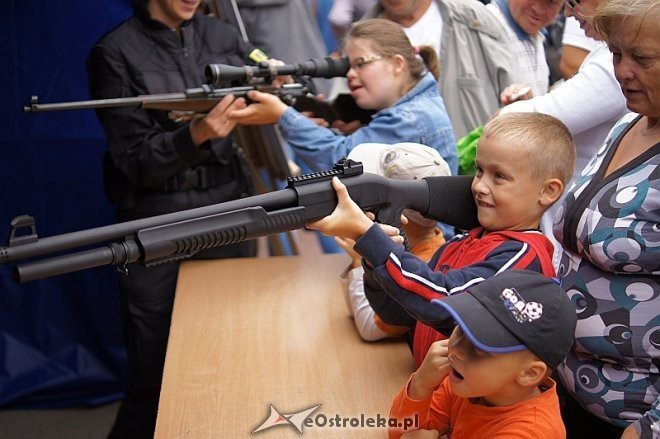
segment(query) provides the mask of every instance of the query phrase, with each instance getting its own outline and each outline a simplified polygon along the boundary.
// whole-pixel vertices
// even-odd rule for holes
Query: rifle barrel
[[[13,273],[14,279],[19,282],[26,282],[81,270],[98,267],[111,264],[114,260],[114,254],[111,247],[108,245],[103,247],[84,251],[68,255],[62,255],[58,257],[45,260],[29,262],[21,265],[14,268]]]
[[[69,102],[55,103],[46,103],[42,104],[38,103],[38,97],[34,95],[31,99],[30,104],[24,107],[24,112],[41,112],[86,109],[119,107],[132,105],[139,106],[145,103],[152,102],[157,102],[171,100],[181,100],[186,98],[185,93],[168,93],[164,94],[147,95],[134,97],[116,98]]]
[[[268,211],[295,206],[297,202],[297,192],[293,189],[288,188],[279,191],[263,194],[203,207],[176,212],[138,220],[58,235],[38,239],[34,242],[13,246],[0,247],[0,264],[40,255],[124,238],[133,234],[140,230],[158,226],[246,208],[258,205]]]
[[[302,84],[286,84],[279,88],[255,85],[224,88],[215,88],[206,84],[200,87],[187,89],[183,92],[142,95],[135,97],[127,97],[79,101],[55,103],[39,103],[38,96],[32,96],[28,105],[24,106],[24,112],[40,112],[120,107],[129,106],[140,106],[146,109],[151,109],[185,111],[192,111],[202,113],[208,112],[221,99],[228,94],[232,94],[236,97],[245,97],[250,90],[257,90],[278,95],[284,99],[305,95],[308,91]]]

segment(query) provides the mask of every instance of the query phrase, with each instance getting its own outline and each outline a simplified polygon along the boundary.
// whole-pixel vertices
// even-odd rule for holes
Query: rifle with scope
[[[362,163],[342,159],[332,170],[289,178],[285,189],[213,205],[91,229],[42,238],[37,237],[35,219],[25,214],[12,220],[8,245],[0,248],[0,265],[30,258],[48,256],[43,259],[20,263],[13,269],[16,281],[24,282],[110,264],[120,267],[128,274],[127,264],[139,262],[147,266],[188,258],[202,250],[301,228],[307,223],[331,214],[338,201],[330,180],[337,175],[346,186],[351,197],[363,210],[374,211],[377,221],[398,226],[403,208],[411,208],[430,218],[466,229],[476,226],[476,210],[470,189],[471,176],[431,177],[416,181],[393,180],[372,173],[363,173]],[[101,247],[60,254],[64,250],[101,245]],[[451,209],[448,194],[452,194]],[[457,206],[456,200],[463,200]]]
[[[289,105],[294,105],[296,98],[310,95],[309,88],[299,83],[285,84],[277,88],[270,83],[278,76],[303,76],[328,78],[346,75],[349,69],[348,59],[326,57],[321,59],[311,59],[303,63],[287,65],[271,65],[264,61],[255,66],[245,66],[239,67],[221,64],[208,64],[205,69],[206,84],[177,93],[168,93],[117,98],[55,103],[40,103],[37,96],[32,96],[29,103],[24,108],[24,112],[38,112],[131,106],[139,106],[144,109],[172,111],[203,114],[209,112],[225,95],[232,94],[236,97],[246,97],[247,93],[252,90],[273,94]],[[248,85],[223,88],[215,87],[226,82],[239,81]]]

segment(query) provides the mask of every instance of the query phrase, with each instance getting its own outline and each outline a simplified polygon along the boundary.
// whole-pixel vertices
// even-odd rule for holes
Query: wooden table
[[[339,274],[347,262],[346,255],[323,255],[311,257],[295,256],[207,261],[190,261],[181,265],[164,374],[156,431],[156,438],[230,438],[250,436],[271,414],[271,404],[280,415],[289,415],[320,404],[303,425],[303,437],[386,437],[386,429],[369,426],[367,418],[387,417],[391,400],[413,370],[412,356],[404,342],[365,343],[361,340],[350,317],[339,283]],[[281,420],[283,424],[254,433],[254,438],[301,437],[300,433],[289,421]],[[348,426],[354,417],[365,426],[355,428],[329,427],[330,419],[338,416]],[[325,427],[318,426],[326,419]]]

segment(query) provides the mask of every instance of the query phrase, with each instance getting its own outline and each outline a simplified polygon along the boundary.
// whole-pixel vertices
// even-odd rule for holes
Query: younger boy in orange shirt
[[[393,401],[390,416],[401,419],[419,416],[419,427],[423,430],[434,430],[453,439],[504,438],[566,438],[565,429],[561,418],[555,382],[549,378],[551,369],[560,363],[572,345],[577,318],[573,304],[556,282],[538,273],[526,270],[507,270],[474,286],[465,292],[434,300],[430,304],[438,313],[438,321],[452,317],[457,325],[449,339],[435,342],[429,350],[422,364]],[[405,432],[397,429],[390,429],[389,438],[398,438]],[[410,432],[403,437],[412,436],[421,432]]]

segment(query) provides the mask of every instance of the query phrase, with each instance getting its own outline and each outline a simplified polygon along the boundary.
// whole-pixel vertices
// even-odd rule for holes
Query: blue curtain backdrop
[[[2,67],[0,73],[0,239],[7,238],[10,220],[17,215],[29,214],[37,218],[37,230],[40,236],[49,236],[114,223],[114,211],[102,191],[101,161],[105,146],[102,130],[92,110],[31,114],[22,111],[30,96],[36,94],[42,102],[51,102],[89,99],[85,63],[88,52],[97,40],[131,14],[130,0],[10,0],[2,7],[3,25],[0,32]],[[126,374],[119,309],[119,296],[114,268],[106,267],[18,285],[11,277],[11,266],[1,265],[0,273],[0,407],[60,407],[82,404],[95,405],[121,398],[121,382]]]

